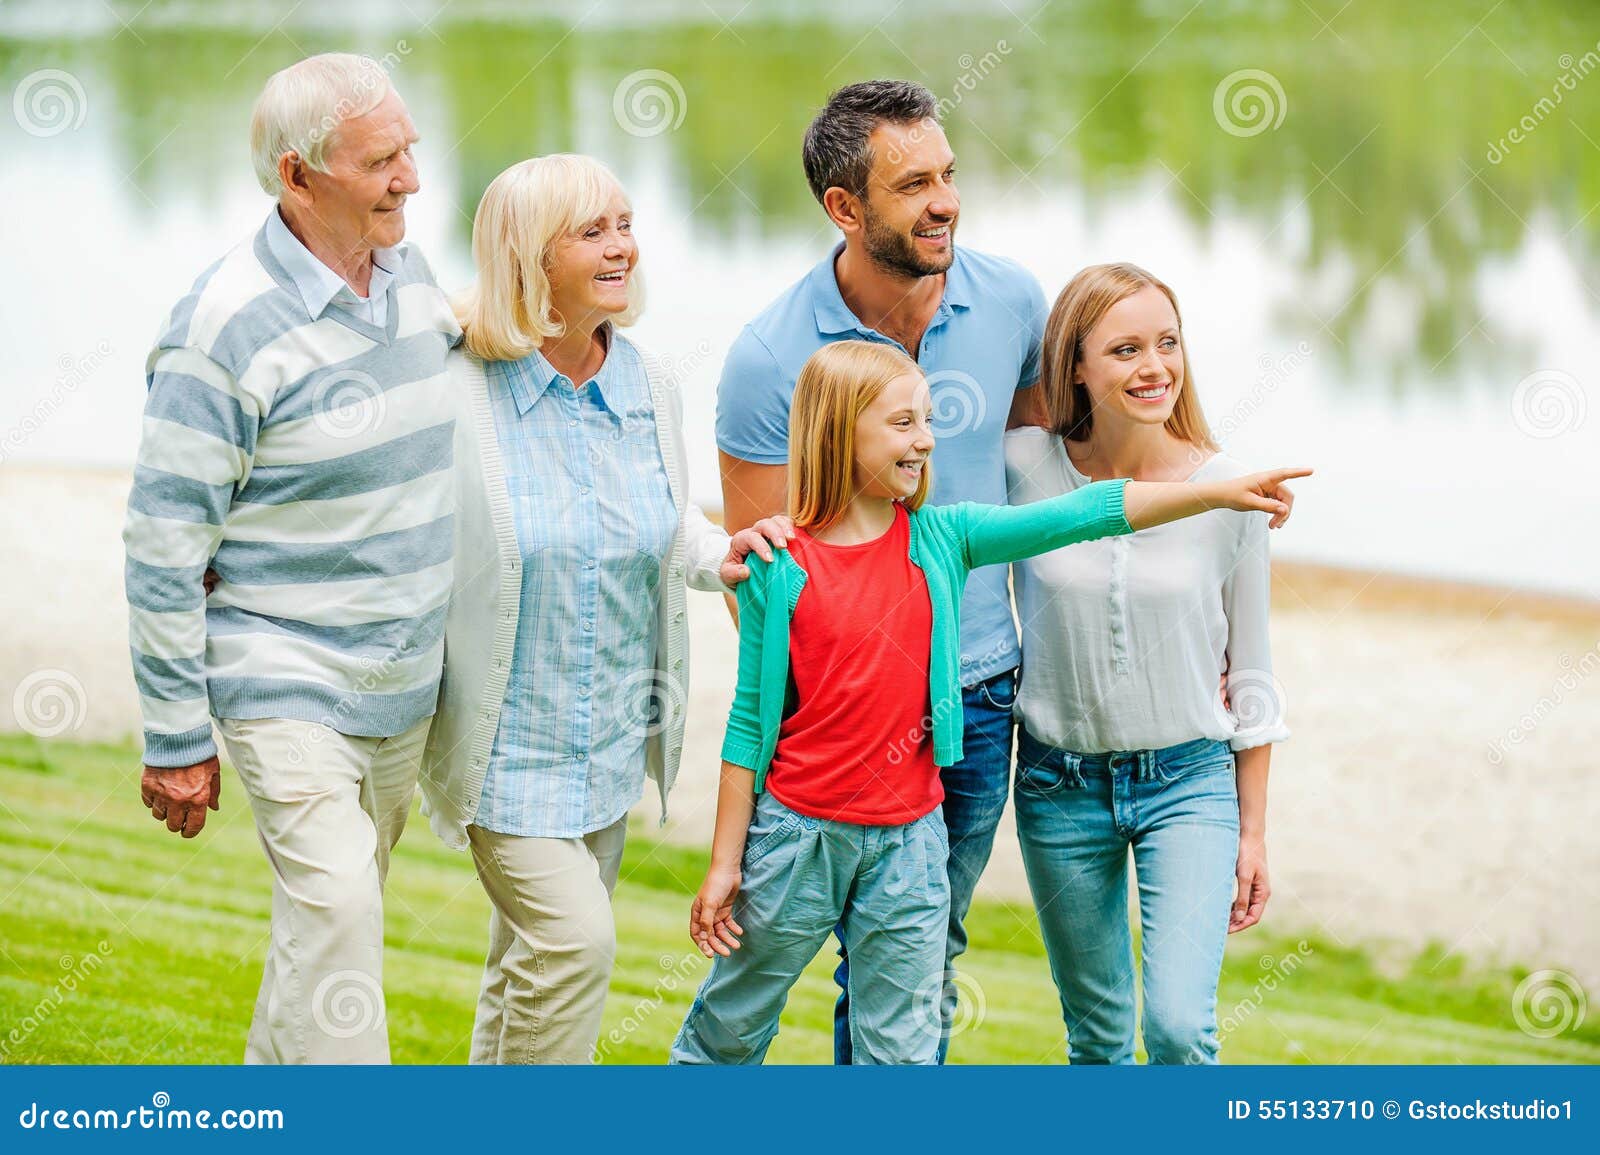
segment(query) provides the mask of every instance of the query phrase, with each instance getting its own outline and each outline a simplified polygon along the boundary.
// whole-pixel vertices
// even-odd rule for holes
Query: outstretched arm
[[[1162,524],[1216,509],[1269,512],[1275,527],[1288,516],[1289,507],[1279,492],[1288,478],[1311,476],[1312,470],[1305,468],[1280,468],[1220,481],[1172,483],[1129,482],[1124,497],[1124,507],[1129,524],[1136,530]]]

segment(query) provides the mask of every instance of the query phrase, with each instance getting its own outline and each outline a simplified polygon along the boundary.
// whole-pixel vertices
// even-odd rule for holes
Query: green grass
[[[0,1060],[25,1063],[238,1062],[259,979],[270,910],[269,876],[235,778],[225,778],[223,808],[197,840],[184,842],[160,829],[137,804],[137,753],[132,749],[0,737]],[[1219,999],[1226,1062],[1399,1063],[1598,1062],[1600,1015],[1553,1039],[1535,1039],[1517,1028],[1510,1005],[1521,971],[1475,968],[1436,949],[1398,960],[1316,938],[1304,943],[1253,932],[1231,941]],[[485,941],[487,906],[466,857],[442,848],[416,815],[393,861],[387,905],[386,982],[392,1050],[396,1062],[464,1062]],[[701,850],[653,842],[641,828],[631,838],[616,901],[619,950],[601,1045],[606,1062],[660,1063],[707,964],[693,952],[685,932],[688,901],[706,866]],[[970,989],[982,992],[966,1012],[974,1024],[954,1041],[953,1062],[1050,1063],[1064,1062],[1059,1012],[1031,908],[981,901],[971,914],[972,947],[962,964]],[[795,988],[770,1060],[822,1064],[831,1056],[832,951],[824,951]]]

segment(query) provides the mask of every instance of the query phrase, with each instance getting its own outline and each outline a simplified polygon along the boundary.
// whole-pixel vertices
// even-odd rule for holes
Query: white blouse
[[[1272,675],[1268,629],[1270,579],[1267,514],[1216,510],[1128,535],[1072,545],[1015,564],[1013,572],[1021,620],[1023,661],[1016,716],[1035,738],[1056,747],[1087,754],[1161,748],[1201,738],[1224,740],[1236,751],[1286,739],[1283,688]],[[1005,450],[1010,504],[1029,504],[1091,484],[1071,463],[1063,440],[1044,429],[1026,426],[1006,433]],[[1218,480],[1250,472],[1220,453],[1203,463],[1190,480]],[[1223,705],[1219,682],[1225,669],[1231,710]]]

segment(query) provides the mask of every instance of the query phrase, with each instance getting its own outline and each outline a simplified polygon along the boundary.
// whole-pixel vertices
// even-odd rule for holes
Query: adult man
[[[954,180],[955,161],[927,88],[900,80],[852,84],[834,93],[807,130],[802,155],[808,183],[844,239],[831,253],[744,329],[730,351],[719,386],[717,427],[727,528],[732,532],[785,507],[789,402],[799,370],[813,351],[834,340],[862,339],[894,343],[918,360],[931,385],[937,445],[931,503],[1007,501],[1002,438],[1013,408],[1023,412],[1038,372],[1046,303],[1037,281],[1013,261],[954,246],[960,203]],[[947,964],[967,947],[963,923],[979,876],[988,860],[1008,789],[1019,648],[1003,566],[973,572],[961,608],[964,759],[942,773],[951,895]],[[950,970],[939,999],[940,1060],[944,1058],[956,999]],[[835,1037],[835,1061],[850,1062],[847,989],[838,1002]],[[846,988],[849,960],[843,957],[836,978]]]
[[[439,681],[453,555],[452,403],[443,387],[444,358],[461,333],[420,252],[403,244],[405,201],[420,188],[411,150],[419,135],[379,64],[355,55],[309,57],[271,77],[257,101],[250,130],[261,187],[278,200],[262,228],[205,272],[175,308],[150,355],[143,436],[125,530],[131,649],[146,725],[142,800],[169,829],[192,838],[220,800],[213,717],[241,777],[274,878],[272,935],[246,1051],[246,1062],[386,1062],[389,1056],[382,989],[382,881],[410,807]],[[201,584],[209,565],[219,581],[208,599]]]

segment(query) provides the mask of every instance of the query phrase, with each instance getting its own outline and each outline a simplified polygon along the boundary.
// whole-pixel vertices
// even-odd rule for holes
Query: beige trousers
[[[581,838],[562,839],[512,836],[469,825],[468,834],[478,874],[491,902],[490,941],[469,1059],[473,1064],[588,1064],[594,1059],[615,952],[615,932],[610,900],[617,882],[626,834],[626,819]]]
[[[409,814],[431,718],[392,738],[351,737],[321,724],[282,719],[217,721],[218,728],[250,802],[259,838],[274,875],[270,942],[245,1054],[246,1063],[388,1063],[389,1053],[383,992],[383,888],[390,856]]]

